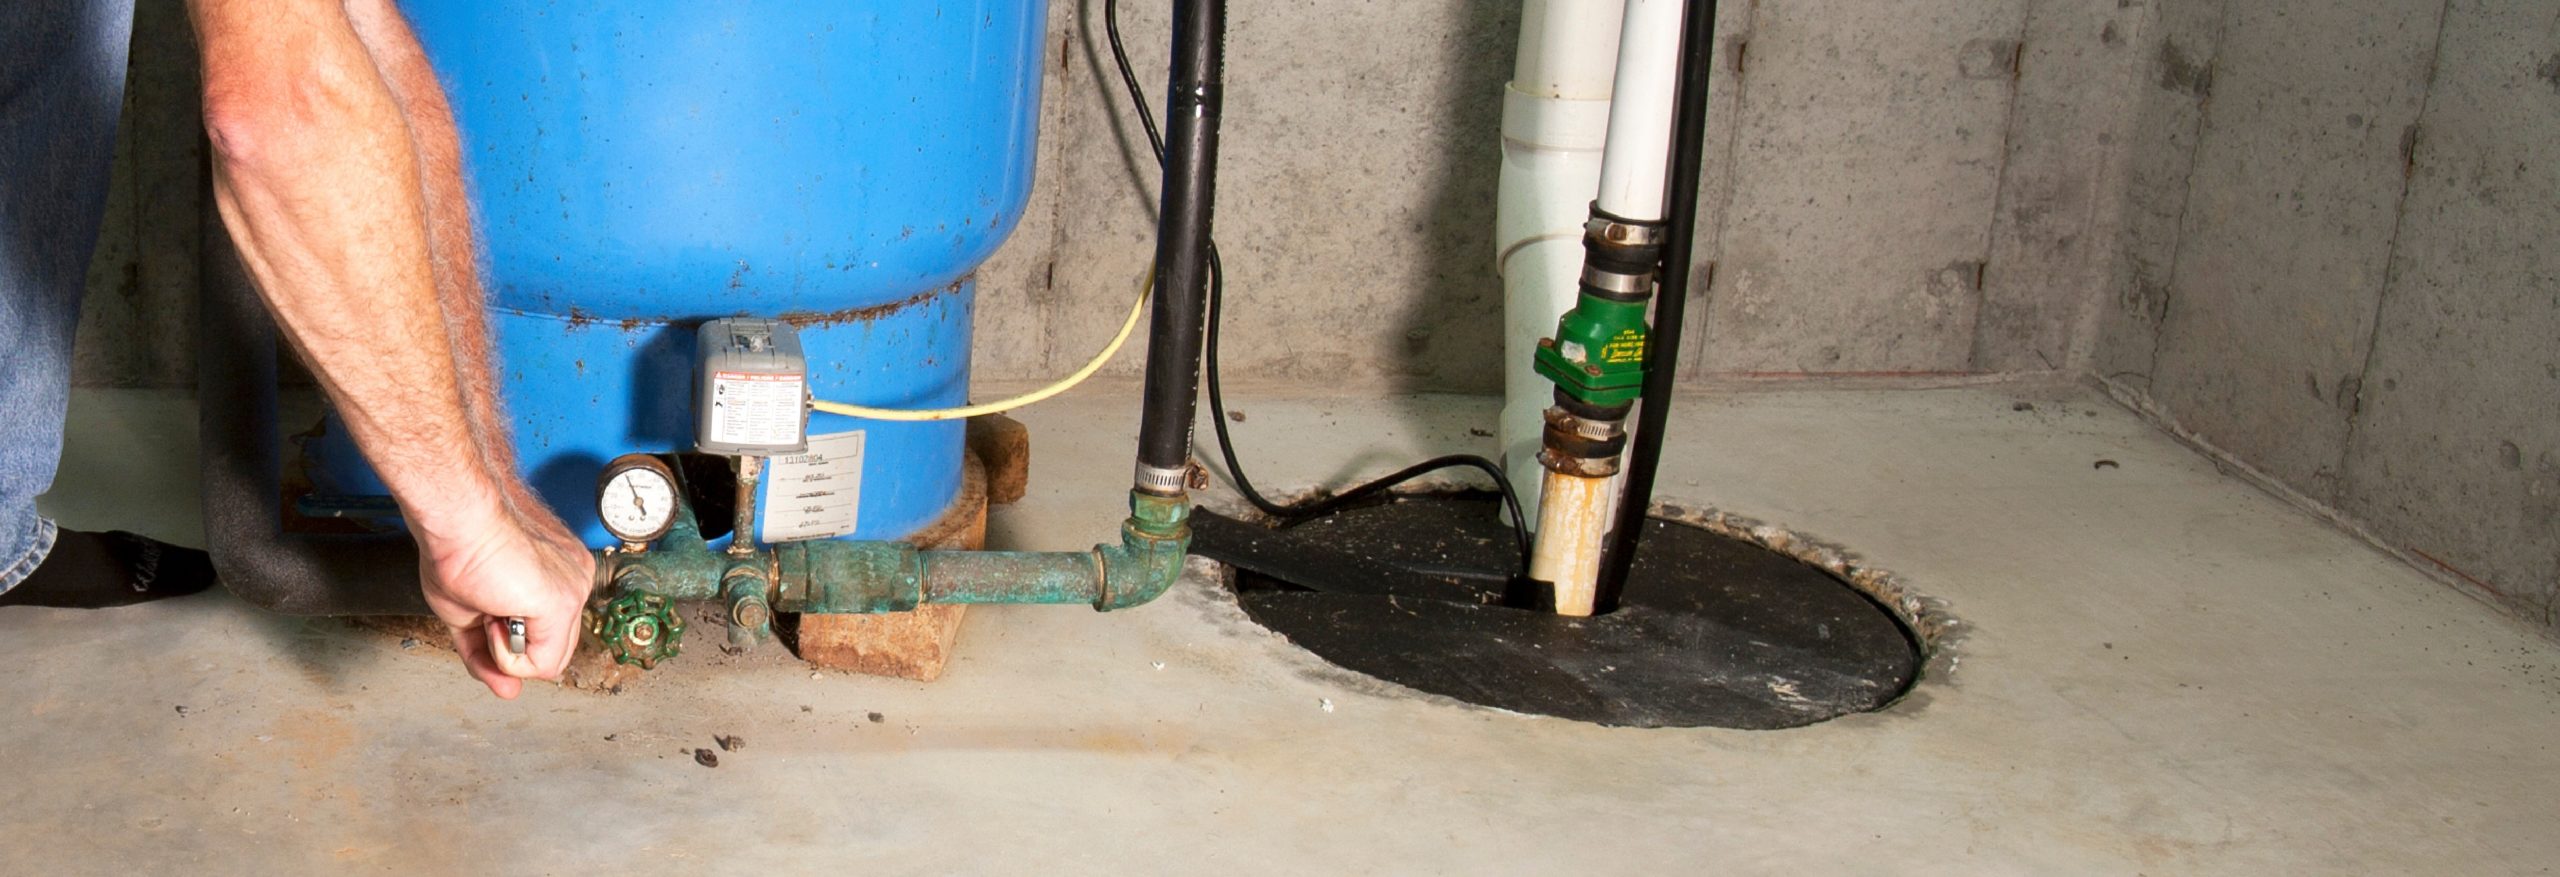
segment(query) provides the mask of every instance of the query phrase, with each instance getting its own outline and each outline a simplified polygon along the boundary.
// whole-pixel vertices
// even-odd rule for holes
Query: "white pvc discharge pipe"
[[[1624,13],[1624,35],[1619,44],[1614,91],[1597,199],[1599,209],[1623,219],[1651,222],[1663,220],[1684,7],[1682,0],[1627,0]]]
[[[1581,240],[1591,201],[1600,184],[1603,147],[1609,126],[1611,88],[1620,38],[1621,0],[1525,0],[1514,76],[1505,93],[1496,231],[1497,270],[1505,286],[1505,403],[1500,422],[1500,457],[1529,520],[1537,520],[1543,410],[1550,404],[1554,384],[1534,371],[1532,352],[1575,302],[1583,257]]]
[[[1664,213],[1684,6],[1683,0],[1626,0],[1595,207],[1623,221],[1660,222]],[[1581,616],[1593,613],[1598,572],[1615,501],[1615,478],[1592,478],[1554,472],[1541,467],[1539,512],[1532,514],[1539,524],[1529,571],[1531,578],[1553,582],[1557,613]],[[1542,327],[1553,327],[1564,308],[1541,313]],[[1565,308],[1569,307],[1580,277],[1578,269],[1568,284]],[[1551,387],[1541,387],[1537,403],[1542,410],[1551,396]],[[1521,402],[1516,389],[1506,408]],[[1577,246],[1573,266],[1582,264]]]

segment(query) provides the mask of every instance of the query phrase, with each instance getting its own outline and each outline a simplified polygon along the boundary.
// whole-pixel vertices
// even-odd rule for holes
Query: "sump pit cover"
[[[1507,569],[1516,550],[1489,497],[1422,495],[1339,513],[1280,531],[1227,520],[1200,520],[1199,552],[1236,563],[1237,599],[1251,618],[1337,666],[1422,691],[1484,706],[1616,726],[1769,729],[1801,726],[1886,705],[1910,687],[1921,661],[1916,643],[1898,619],[1862,593],[1823,570],[1757,545],[1661,518],[1651,518],[1619,610],[1599,617],[1570,618],[1498,605],[1504,583],[1486,577],[1416,576],[1448,591],[1444,600],[1308,589],[1256,571],[1288,566],[1291,578],[1326,575],[1327,563],[1349,576],[1380,562],[1412,569]],[[1283,564],[1255,563],[1247,555],[1272,558],[1295,549]]]

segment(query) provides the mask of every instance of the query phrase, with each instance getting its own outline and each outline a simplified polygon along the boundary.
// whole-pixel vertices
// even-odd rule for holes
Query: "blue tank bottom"
[[[693,321],[669,323],[495,312],[490,323],[519,465],[531,485],[590,547],[615,544],[598,519],[594,503],[598,476],[606,462],[625,453],[693,450]],[[815,452],[834,452],[830,459],[775,459],[759,501],[758,531],[769,538],[837,532],[842,538],[899,539],[939,519],[957,496],[962,481],[964,426],[960,421],[885,422],[812,412],[809,429]],[[779,314],[798,324],[813,393],[821,399],[886,408],[948,407],[966,403],[974,286],[969,280],[897,303],[830,314]],[[323,494],[376,495],[388,493],[332,417],[324,435],[307,449],[314,479]]]

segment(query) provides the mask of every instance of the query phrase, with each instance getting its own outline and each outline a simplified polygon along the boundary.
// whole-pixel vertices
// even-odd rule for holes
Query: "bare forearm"
[[[460,144],[446,96],[406,19],[389,0],[345,0],[350,22],[400,108],[418,160],[432,268],[468,416],[480,450],[492,470],[503,475],[515,470],[511,443],[494,378],[475,236],[462,178]]]
[[[334,0],[195,0],[192,9],[205,61],[206,114],[216,153],[215,176],[218,205],[253,277],[290,340],[308,360],[353,435],[425,536],[468,529],[497,508],[500,491],[476,449],[431,263],[418,157],[395,100]]]

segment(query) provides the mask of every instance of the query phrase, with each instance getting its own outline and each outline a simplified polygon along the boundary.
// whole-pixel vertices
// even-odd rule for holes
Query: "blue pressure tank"
[[[486,257],[484,283],[518,458],[535,487],[592,546],[610,544],[592,505],[601,466],[620,453],[691,450],[693,326],[723,316],[778,317],[798,325],[817,398],[893,409],[962,405],[968,381],[975,271],[1015,225],[1032,185],[1046,0],[773,0],[756,4],[577,0],[401,0],[445,87],[460,129],[466,176]],[[769,538],[812,534],[897,539],[939,518],[958,495],[964,449],[960,422],[890,423],[815,413],[809,426],[814,448],[833,457],[825,485],[790,483],[764,500],[760,529]],[[359,491],[375,481],[352,452],[325,444],[313,452],[326,488]]]

